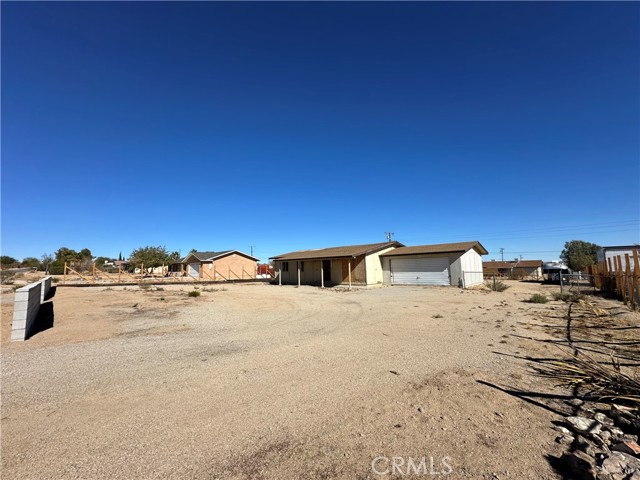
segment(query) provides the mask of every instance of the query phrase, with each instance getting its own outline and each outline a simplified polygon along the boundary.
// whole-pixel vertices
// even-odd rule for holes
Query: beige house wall
[[[240,254],[233,253],[226,256],[216,259],[213,262],[209,261],[201,262],[200,273],[200,278],[204,280],[226,280],[255,279],[257,271],[257,262]]]
[[[382,284],[384,281],[384,271],[380,255],[395,249],[397,247],[390,247],[375,253],[371,254],[366,257],[366,284],[369,285]]]

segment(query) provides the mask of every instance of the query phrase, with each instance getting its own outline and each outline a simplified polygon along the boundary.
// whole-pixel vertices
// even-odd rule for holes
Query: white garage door
[[[192,263],[194,264],[189,264],[189,272],[188,272],[190,276],[199,277],[199,272],[200,264],[196,263]]]
[[[391,279],[393,284],[421,285],[450,285],[449,268],[449,260],[446,258],[392,258],[390,263],[391,273]]]

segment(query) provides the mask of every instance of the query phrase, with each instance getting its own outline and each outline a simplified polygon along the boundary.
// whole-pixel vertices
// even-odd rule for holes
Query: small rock
[[[568,403],[572,405],[577,407],[582,406],[585,402],[582,400],[578,398],[574,398],[568,401]]]
[[[619,443],[612,447],[612,450],[622,452],[636,457],[640,457],[640,446],[634,441],[628,441]]]
[[[602,440],[606,443],[609,444],[612,436],[612,433],[611,432],[607,430],[603,430],[599,435]]]
[[[569,435],[571,434],[570,430],[569,430],[565,427],[557,425],[556,425],[552,428],[555,430],[559,432],[564,435]]]
[[[422,407],[418,407],[417,410],[418,412],[423,413],[423,411]]]
[[[583,417],[575,416],[571,416],[566,418],[567,423],[570,425],[573,430],[579,433],[585,433],[598,434],[601,430],[602,426],[598,421]]]
[[[612,419],[601,413],[597,413],[594,415],[594,419],[601,423],[601,424],[609,426],[613,426],[614,425],[614,421]]]
[[[573,436],[569,435],[561,434],[563,435],[558,436],[555,440],[557,443],[565,445],[569,445],[573,443],[575,439]]]
[[[597,452],[595,444],[591,441],[580,435],[576,435],[573,443],[572,444],[572,449],[584,452],[593,457],[595,456]]]

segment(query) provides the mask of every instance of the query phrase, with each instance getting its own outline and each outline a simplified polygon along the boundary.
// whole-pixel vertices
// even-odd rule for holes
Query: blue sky
[[[639,107],[640,3],[608,3],[300,3],[2,2],[2,254],[19,258],[41,255],[61,247],[90,248],[95,255],[114,256],[144,245],[166,245],[169,250],[250,250],[262,259],[291,250],[384,241],[384,231],[395,232],[394,239],[410,245],[479,239],[496,259],[502,246],[510,257],[556,259],[566,240],[581,239],[605,245],[639,243],[640,191]]]

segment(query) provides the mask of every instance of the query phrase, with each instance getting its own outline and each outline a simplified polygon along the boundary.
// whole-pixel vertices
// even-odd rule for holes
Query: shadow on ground
[[[38,334],[39,333],[49,329],[54,326],[54,308],[53,301],[47,301],[41,305],[37,315],[25,339],[26,340]],[[52,295],[48,297],[51,298]]]

